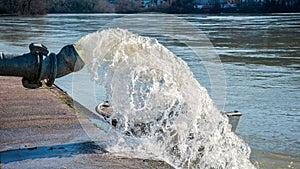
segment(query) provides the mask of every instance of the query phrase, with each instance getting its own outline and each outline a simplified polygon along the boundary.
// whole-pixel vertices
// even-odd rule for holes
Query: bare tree
[[[19,10],[18,8],[19,14],[24,15],[35,15],[46,14],[46,3],[44,1],[38,0],[19,0]]]
[[[30,15],[45,14],[46,12],[46,4],[44,1],[38,0],[0,0],[0,4],[2,8],[3,13],[11,14],[16,15]]]
[[[138,12],[140,9],[142,4],[141,0],[116,0],[116,9],[115,7],[116,12],[127,13],[134,12]]]
[[[98,0],[96,3],[94,10],[96,12],[101,12],[106,13],[115,12],[113,5],[106,0]]]

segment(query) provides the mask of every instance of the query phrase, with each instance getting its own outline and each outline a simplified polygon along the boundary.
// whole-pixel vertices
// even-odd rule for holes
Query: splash
[[[101,85],[105,86],[107,98],[110,102],[114,110],[111,119],[117,119],[117,125],[110,130],[117,132],[116,141],[107,148],[110,152],[121,156],[164,160],[176,168],[254,168],[249,159],[250,149],[244,141],[240,139],[232,132],[227,118],[220,114],[207,92],[195,79],[187,64],[154,39],[143,37],[123,29],[107,29],[85,36],[75,44],[75,48],[87,65],[92,77]]]

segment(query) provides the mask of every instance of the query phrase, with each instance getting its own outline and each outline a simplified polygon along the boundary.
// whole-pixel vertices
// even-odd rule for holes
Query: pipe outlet
[[[50,87],[54,84],[55,79],[66,75],[70,73],[78,71],[82,69],[84,65],[84,63],[76,51],[73,45],[68,45],[62,48],[60,52],[57,55],[53,53],[48,54],[49,52],[45,46],[41,44],[33,44],[33,43],[29,45],[30,52],[22,55],[6,55],[2,53],[0,55],[0,76],[16,76],[23,77],[22,82],[23,86],[27,88],[33,89],[38,88],[42,86],[42,81],[44,81],[46,85]]]

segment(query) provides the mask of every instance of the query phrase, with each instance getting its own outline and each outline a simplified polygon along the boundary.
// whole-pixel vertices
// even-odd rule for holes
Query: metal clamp
[[[50,77],[47,79],[45,79],[45,84],[49,87],[50,87],[54,84],[55,78],[57,74],[57,59],[56,54],[52,53],[51,52],[49,56],[50,58],[51,69],[50,72]]]
[[[38,88],[42,86],[42,82],[41,81],[45,78],[45,84],[49,87],[53,85],[54,83],[57,72],[57,59],[56,54],[52,53],[48,56],[47,56],[49,52],[46,47],[42,44],[36,44],[32,43],[29,45],[30,53],[36,57],[36,62],[35,68],[36,66],[36,72],[33,80],[30,80],[23,78],[22,81],[23,86],[27,88],[34,89]],[[46,70],[46,67],[50,65],[50,70]]]
[[[44,56],[47,56],[49,52],[47,49],[47,47],[42,44],[39,44],[31,43],[29,46],[30,53],[34,55],[36,54],[40,54]]]

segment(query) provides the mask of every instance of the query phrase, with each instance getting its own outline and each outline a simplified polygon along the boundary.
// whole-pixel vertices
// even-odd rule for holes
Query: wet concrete
[[[100,129],[96,128],[90,121],[82,116],[68,105],[74,103],[69,96],[55,87],[50,88],[41,88],[33,90],[24,88],[21,83],[21,78],[13,77],[0,77],[0,168],[87,168],[172,168],[164,162],[136,159],[115,157],[106,152],[104,148],[94,143],[86,133],[86,129],[95,134],[101,133]],[[83,107],[77,106],[81,111],[85,111],[86,115],[92,113]],[[84,130],[81,126],[85,125]]]

